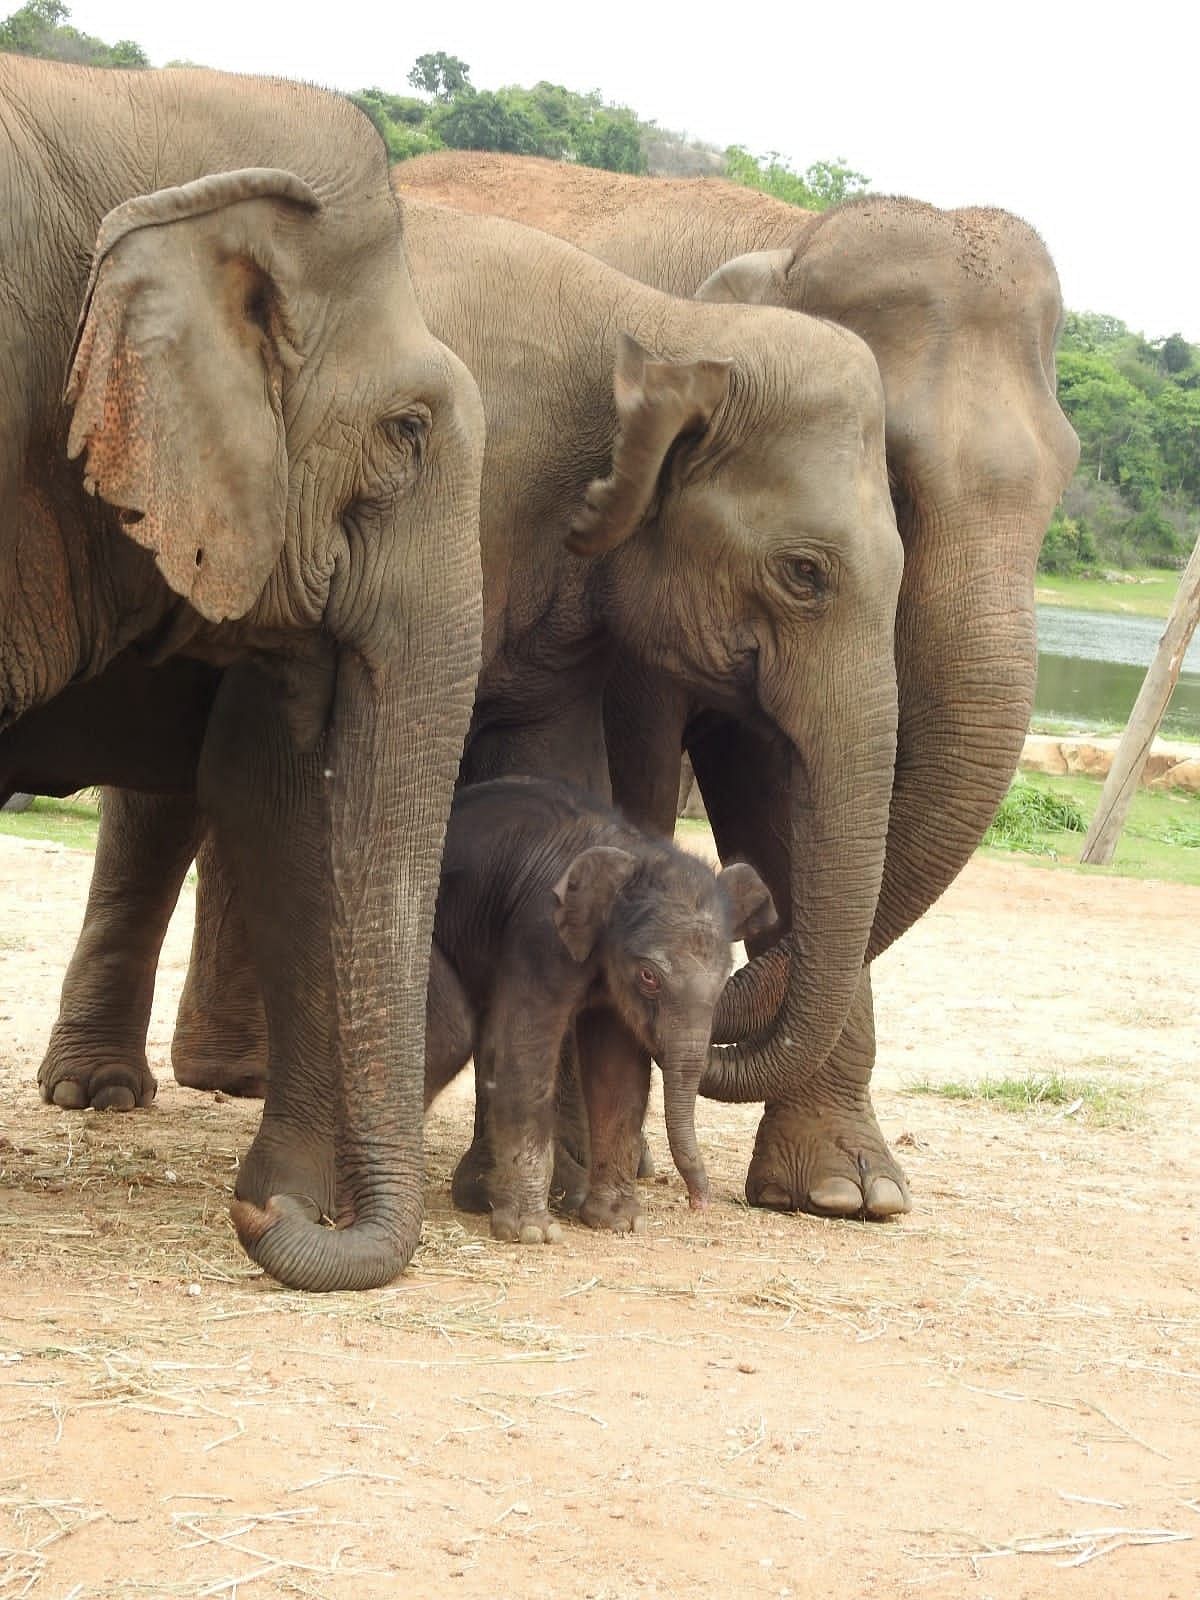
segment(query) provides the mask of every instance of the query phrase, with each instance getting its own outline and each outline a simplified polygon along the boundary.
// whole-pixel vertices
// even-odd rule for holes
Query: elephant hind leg
[[[246,930],[233,882],[210,835],[201,846],[197,858],[196,914],[188,973],[179,1005],[172,1044],[172,1067],[177,1083],[190,1089],[219,1091],[234,1097],[265,1098],[268,1078],[266,1021],[260,989],[251,961]]]
[[[63,984],[60,1009],[37,1077],[43,1099],[65,1109],[129,1110],[151,1104],[157,1090],[146,1056],[146,1039],[161,945],[185,875],[199,841],[201,826],[193,799],[104,790],[96,858],[83,927]]]

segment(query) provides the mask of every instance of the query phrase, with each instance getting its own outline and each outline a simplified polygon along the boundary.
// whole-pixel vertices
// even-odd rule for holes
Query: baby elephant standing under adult
[[[643,835],[618,815],[562,783],[512,777],[466,787],[455,798],[446,841],[435,927],[427,1023],[425,1098],[427,1106],[474,1054],[479,1092],[489,1094],[490,1169],[487,1178],[494,1237],[526,1243],[551,1242],[559,1233],[548,1211],[555,1127],[555,1088],[561,1048],[577,1016],[593,1004],[612,1006],[662,1068],[667,1131],[672,1155],[695,1208],[707,1202],[708,1182],[694,1131],[695,1098],[707,1059],[714,1007],[731,967],[731,942],[765,930],[776,920],[772,898],[753,868],[739,863],[718,872],[669,843]],[[603,1108],[620,1118],[625,1107]]]

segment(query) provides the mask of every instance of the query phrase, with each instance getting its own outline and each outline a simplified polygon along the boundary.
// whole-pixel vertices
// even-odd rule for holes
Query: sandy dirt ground
[[[674,1175],[647,1186],[648,1232],[620,1239],[569,1226],[563,1245],[531,1250],[493,1244],[483,1221],[451,1212],[447,1178],[469,1131],[469,1083],[456,1084],[430,1118],[426,1238],[412,1272],[387,1292],[304,1298],[265,1281],[240,1254],[226,1217],[233,1175],[259,1110],[174,1087],[167,1052],[190,930],[187,892],[170,934],[150,1040],[161,1092],[153,1109],[132,1115],[70,1115],[39,1105],[33,1085],[91,870],[86,854],[0,839],[0,1598],[101,1596],[569,1596],[582,1600],[840,1596],[1195,1600],[1200,1594],[1200,1031],[1197,1012],[1200,890],[1048,872],[1029,865],[980,859],[878,969],[880,1121],[906,1164],[917,1202],[912,1216],[887,1226],[752,1213],[739,1202],[756,1112],[704,1104],[699,1121],[717,1203],[694,1216]],[[1141,1115],[1111,1127],[1057,1110],[1021,1115],[909,1093],[911,1082],[1047,1069],[1118,1081],[1142,1091]],[[657,1109],[649,1130],[661,1173],[671,1172]]]

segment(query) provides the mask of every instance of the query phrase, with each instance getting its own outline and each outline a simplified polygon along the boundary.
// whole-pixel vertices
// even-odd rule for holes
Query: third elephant
[[[642,179],[531,158],[444,151],[393,168],[398,191],[544,227],[648,284],[708,300],[773,305],[825,318],[860,335],[876,357],[886,394],[886,454],[906,565],[897,609],[898,749],[882,888],[868,953],[877,956],[933,903],[969,859],[1011,781],[1028,723],[1036,674],[1033,587],[1036,558],[1052,512],[1076,465],[1079,444],[1056,399],[1054,350],[1063,309],[1056,271],[1037,233],[1006,211],[980,207],[946,210],[908,199],[867,195],[818,215],[718,179]],[[678,700],[620,661],[611,681],[609,727],[615,794],[642,823],[668,828],[679,741],[686,740],[722,856],[752,859],[767,878],[782,915],[808,915],[789,903],[795,798],[786,752],[758,730]],[[815,1075],[797,1050],[778,1049],[767,1073],[715,1071],[704,1092],[769,1101],[747,1190],[751,1202],[834,1213],[885,1215],[907,1204],[903,1180],[875,1125],[868,1093],[875,1048],[868,969],[840,1041]],[[761,985],[717,1020],[726,1037],[738,1037],[754,1016],[763,1028]]]

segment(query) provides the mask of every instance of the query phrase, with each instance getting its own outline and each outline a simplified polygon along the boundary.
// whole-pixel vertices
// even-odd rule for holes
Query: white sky
[[[73,0],[71,23],[105,39],[134,38],[156,64],[182,57],[227,70],[279,74],[347,90],[373,85],[405,94],[407,71],[418,54],[441,49],[467,60],[478,89],[547,79],[628,104],[642,117],[721,145],[738,141],[757,155],[774,149],[800,169],[816,158],[843,157],[880,191],[910,194],[941,205],[996,204],[1016,212],[1037,227],[1054,255],[1070,308],[1110,312],[1153,338],[1178,330],[1200,344],[1200,143],[1196,123],[1200,9],[1189,0],[994,0],[980,5],[968,0],[853,0],[817,5],[717,4],[702,0],[442,0],[441,5],[389,0],[266,0]]]

